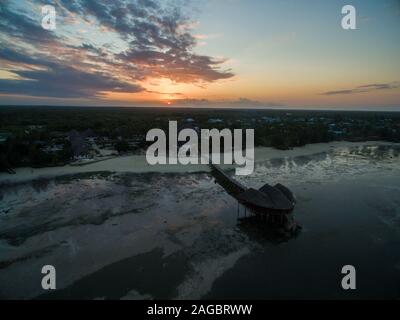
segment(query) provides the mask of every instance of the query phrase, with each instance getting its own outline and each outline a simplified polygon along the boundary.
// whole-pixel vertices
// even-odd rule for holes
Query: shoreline
[[[16,174],[0,173],[0,187],[28,182],[43,179],[48,179],[85,173],[109,172],[112,173],[184,173],[209,172],[208,165],[183,165],[179,164],[175,165],[158,165],[152,166],[147,163],[145,155],[131,155],[129,156],[123,156],[95,162],[82,166],[78,166],[69,164],[61,167],[31,168],[27,167],[15,169]],[[255,147],[255,163],[279,158],[292,157],[307,156],[324,152],[337,148],[372,146],[400,146],[400,143],[387,142],[383,141],[349,142],[342,141],[334,141],[334,142],[311,144],[302,147],[298,147],[288,150],[280,150],[268,147]],[[225,168],[234,167],[234,165],[221,165]]]

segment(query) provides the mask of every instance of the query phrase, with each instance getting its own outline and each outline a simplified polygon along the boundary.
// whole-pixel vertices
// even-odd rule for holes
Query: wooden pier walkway
[[[210,164],[211,172],[217,183],[223,187],[227,192],[229,194],[235,198],[248,189],[245,187],[237,181],[235,180],[224,172],[218,167],[215,165]]]

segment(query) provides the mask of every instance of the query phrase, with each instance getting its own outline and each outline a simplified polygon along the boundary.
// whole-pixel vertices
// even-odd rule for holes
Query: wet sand
[[[258,299],[305,298],[400,298],[400,150],[398,146],[371,143],[360,145],[339,145],[311,146],[303,150],[278,153],[267,158],[257,157],[256,171],[249,177],[237,177],[246,186],[259,187],[266,183],[282,182],[293,190],[299,200],[294,214],[304,230],[294,238],[253,226],[237,224],[238,207],[236,202],[215,184],[207,173],[164,172],[160,173],[131,172],[101,173],[82,172],[74,176],[1,187],[0,192],[0,298],[113,299],[254,298]],[[345,292],[340,288],[341,266],[352,263],[357,269],[357,291]],[[48,264],[56,266],[58,290],[49,294],[41,289],[41,266]]]
[[[83,173],[108,172],[129,173],[148,173],[152,172],[163,173],[183,173],[208,172],[209,169],[207,165],[158,165],[152,166],[148,164],[145,155],[131,155],[118,157],[81,166],[72,165],[68,165],[61,167],[54,167],[34,169],[35,168],[17,168],[15,176],[5,173],[0,173],[0,186],[10,184],[21,183],[39,179],[47,179]],[[279,150],[271,148],[261,147],[255,149],[255,162],[261,162],[269,160],[288,157],[290,158],[303,156],[307,156],[328,151],[334,148],[351,148],[362,147],[370,145],[388,145],[387,142],[376,141],[376,142],[371,141],[369,142],[334,142],[328,143],[312,144],[302,147],[295,148],[291,150]],[[394,146],[400,146],[400,144],[391,143]],[[233,166],[224,166],[228,168]]]

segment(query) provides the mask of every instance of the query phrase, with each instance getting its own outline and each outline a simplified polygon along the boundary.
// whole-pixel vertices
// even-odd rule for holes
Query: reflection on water
[[[400,163],[400,146],[390,146],[380,145],[378,146],[343,147],[333,148],[328,152],[324,152],[306,156],[288,157],[257,162],[255,171],[252,177],[252,181],[261,185],[266,179],[272,184],[279,182],[289,186],[297,183],[297,181],[303,182],[322,183],[337,181],[343,178],[357,176],[369,173],[373,173],[390,171],[399,167]],[[248,182],[248,177],[238,177],[244,183]]]
[[[278,245],[289,241],[298,237],[301,233],[301,229],[299,229],[295,232],[289,232],[282,227],[267,225],[269,224],[261,223],[256,219],[250,219],[242,220],[238,223],[239,230],[245,234],[250,240],[258,243],[262,246],[268,244]]]
[[[396,296],[396,282],[400,260],[398,235],[400,231],[400,148],[391,146],[365,146],[353,148],[333,148],[329,151],[308,156],[290,157],[257,162],[254,174],[248,177],[237,177],[245,186],[258,188],[267,183],[282,183],[294,191],[298,200],[295,217],[303,227],[303,232],[292,237],[283,231],[250,223],[237,224],[237,203],[206,174],[116,174],[94,173],[34,182],[22,185],[5,187],[0,190],[0,298],[30,298],[43,295],[40,285],[41,266],[52,263],[57,269],[59,291],[52,297],[57,298],[191,298],[211,297],[216,298],[271,298],[285,296],[280,290],[286,289],[296,298],[313,296],[324,297],[343,297],[341,291],[331,289],[341,263],[358,262],[368,273],[378,268],[384,275],[385,294],[380,291],[379,281],[359,292],[360,297]],[[289,264],[301,274],[301,280],[288,276],[280,263]],[[315,269],[324,270],[324,279],[315,279]],[[382,266],[366,267],[371,259],[382,262]],[[315,287],[305,284],[306,278],[316,282]],[[239,279],[244,272],[247,276],[246,281]],[[117,279],[118,284],[126,281],[125,285],[113,285]],[[269,273],[264,272],[267,265]]]
[[[389,161],[400,156],[400,148],[391,146],[380,145],[378,146],[364,146],[349,148],[351,147],[336,149],[334,153],[340,156],[344,156],[349,157],[349,156],[360,157],[377,160],[384,160]]]

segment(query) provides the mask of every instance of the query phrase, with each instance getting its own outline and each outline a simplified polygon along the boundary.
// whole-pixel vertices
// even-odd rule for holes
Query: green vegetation
[[[75,144],[83,143],[87,137],[77,140],[71,145],[68,135],[73,129],[80,133],[91,131],[98,147],[115,150],[119,153],[133,152],[147,148],[145,139],[146,133],[152,128],[168,129],[168,121],[177,120],[180,129],[186,127],[208,129],[216,128],[243,129],[255,129],[255,146],[268,146],[280,149],[287,149],[312,143],[326,142],[336,140],[360,141],[367,140],[380,140],[400,142],[400,113],[392,112],[352,112],[318,111],[260,110],[194,109],[152,108],[111,108],[45,107],[0,107],[0,171],[22,166],[40,167],[62,165],[70,162],[77,153]],[[88,148],[80,146],[78,154]]]

